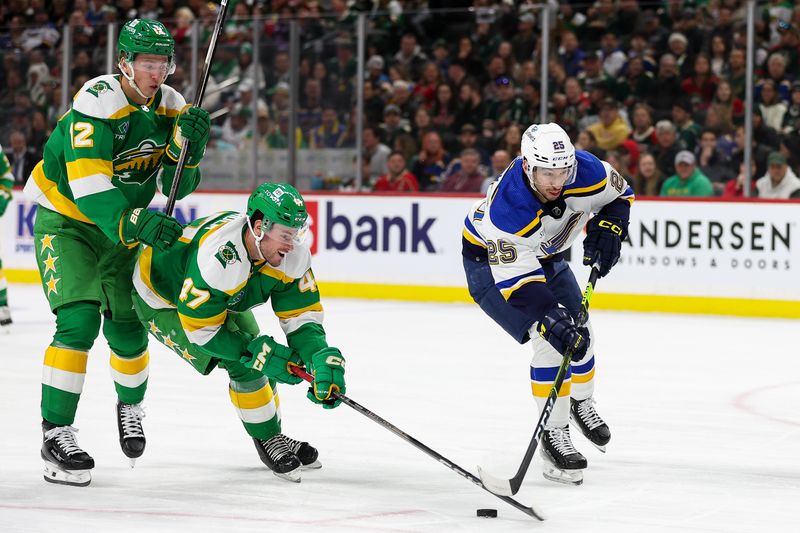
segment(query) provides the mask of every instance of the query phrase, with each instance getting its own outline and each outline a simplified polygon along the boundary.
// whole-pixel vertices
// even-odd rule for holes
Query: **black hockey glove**
[[[624,233],[623,223],[621,219],[614,217],[605,217],[601,215],[597,215],[587,222],[587,233],[584,243],[583,265],[590,265],[598,264],[599,278],[607,275],[611,269],[619,260],[622,240]]]
[[[555,350],[565,356],[567,349],[573,349],[571,357],[573,361],[581,360],[586,355],[590,342],[588,328],[576,325],[568,312],[565,308],[556,306],[547,311],[537,326],[538,333],[548,342],[552,345]]]

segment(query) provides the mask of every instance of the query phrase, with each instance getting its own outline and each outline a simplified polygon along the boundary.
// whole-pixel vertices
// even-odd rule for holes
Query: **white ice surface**
[[[345,405],[327,412],[305,399],[305,385],[281,387],[284,430],[288,435],[310,441],[319,449],[323,470],[306,472],[300,485],[279,480],[262,466],[228,399],[226,374],[218,370],[204,378],[161,345],[151,341],[151,374],[146,404],[147,450],[132,471],[119,448],[114,412],[115,395],[108,369],[108,348],[101,338],[93,349],[76,423],[80,445],[96,459],[92,483],[87,489],[48,484],[41,479],[39,402],[42,357],[55,326],[38,286],[11,285],[14,331],[0,340],[0,531],[74,532],[229,531],[448,531],[671,532],[721,532],[800,531],[797,506],[800,496],[800,351],[800,323],[793,321],[600,312],[592,313],[597,339],[596,407],[613,428],[608,453],[603,455],[573,430],[573,440],[590,462],[582,487],[561,486],[542,479],[537,456],[517,498],[543,512],[549,520],[539,524],[461,477]],[[498,475],[513,475],[529,440],[537,416],[528,379],[530,347],[517,345],[474,306],[327,299],[324,303],[330,343],[340,347],[347,358],[347,395],[474,474],[479,463]],[[280,334],[268,306],[256,313],[267,331]],[[497,520],[475,518],[476,508],[497,508]]]

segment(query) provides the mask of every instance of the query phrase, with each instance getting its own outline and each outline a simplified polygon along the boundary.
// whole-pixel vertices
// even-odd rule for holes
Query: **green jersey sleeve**
[[[266,263],[259,270],[261,283],[270,284],[270,299],[274,313],[278,317],[289,346],[295,350],[307,364],[310,360],[312,355],[327,345],[323,324],[324,313],[317,284],[310,266],[310,252],[305,246],[292,251],[284,260],[284,264],[277,268],[273,267]]]
[[[68,116],[70,143],[64,143],[64,158],[69,185],[77,206],[81,212],[93,222],[113,241],[119,242],[119,226],[122,212],[130,206],[122,191],[112,184],[113,171],[113,133],[108,121],[83,114],[74,109]]]

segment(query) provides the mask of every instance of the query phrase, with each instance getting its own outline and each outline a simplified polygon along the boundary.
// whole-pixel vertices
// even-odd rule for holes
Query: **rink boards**
[[[797,223],[798,203],[782,202],[671,201],[639,199],[634,204],[628,240],[623,244],[622,257],[611,276],[600,280],[592,305],[598,308],[627,310],[800,318],[800,237]],[[344,194],[306,194],[306,199],[311,217],[315,274],[326,296],[435,301],[469,301],[460,257],[462,221],[477,196]],[[12,282],[39,282],[34,255],[33,223],[36,207],[17,190],[2,220],[2,259],[7,278]],[[177,204],[175,215],[183,222],[221,210],[245,210],[246,193],[196,193]],[[589,273],[580,263],[582,247],[579,239],[572,247],[570,260],[580,283]],[[151,207],[163,208],[163,200]]]

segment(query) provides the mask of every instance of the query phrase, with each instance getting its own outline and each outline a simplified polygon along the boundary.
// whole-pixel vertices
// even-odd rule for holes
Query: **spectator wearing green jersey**
[[[662,186],[660,196],[679,197],[708,197],[714,195],[712,183],[700,170],[696,165],[696,160],[694,154],[687,150],[682,150],[675,156],[675,164],[676,174],[665,180]]]

